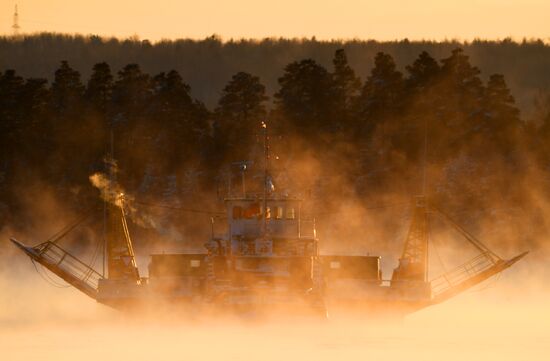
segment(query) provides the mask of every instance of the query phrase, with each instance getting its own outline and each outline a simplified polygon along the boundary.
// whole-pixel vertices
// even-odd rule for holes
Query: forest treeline
[[[80,210],[98,196],[87,181],[91,173],[105,170],[104,157],[112,148],[120,167],[119,180],[130,193],[169,204],[199,202],[205,194],[217,195],[240,176],[234,162],[250,159],[261,165],[263,143],[261,121],[268,122],[272,152],[272,172],[280,187],[306,192],[324,207],[352,198],[366,204],[420,193],[424,178],[429,195],[450,208],[474,210],[499,206],[523,210],[539,227],[546,227],[545,214],[537,200],[548,196],[550,173],[550,97],[538,97],[534,119],[523,119],[503,73],[482,73],[461,47],[452,49],[444,56],[436,58],[428,51],[420,51],[401,71],[391,53],[379,52],[372,57],[373,66],[363,79],[349,62],[346,48],[335,48],[328,67],[310,57],[291,61],[278,70],[277,85],[271,95],[259,74],[239,70],[228,78],[212,107],[197,99],[193,88],[176,68],[149,74],[140,64],[132,62],[122,66],[103,61],[93,64],[84,77],[72,61],[59,60],[50,81],[40,77],[25,77],[16,69],[3,69],[0,73],[0,195],[2,223],[15,222],[23,210],[19,199],[26,186],[37,182],[52,185],[67,202]],[[194,74],[203,84],[208,89],[209,74]],[[513,47],[548,48],[538,44],[517,45]],[[244,68],[254,55],[242,59]]]
[[[475,65],[487,72],[504,74],[520,108],[525,111],[532,105],[533,97],[539,89],[550,89],[550,46],[541,40],[534,39],[517,42],[507,39],[499,41],[477,40],[471,42],[447,41],[411,41],[407,40],[384,42],[372,40],[345,40],[319,41],[314,38],[302,39],[268,38],[260,40],[234,39],[224,41],[215,35],[201,40],[182,39],[151,42],[135,38],[123,39],[49,33],[16,37],[0,36],[0,69],[16,69],[23,77],[41,77],[52,81],[54,72],[61,60],[66,60],[86,78],[90,76],[93,65],[100,62],[106,62],[116,71],[131,63],[138,63],[144,72],[155,74],[172,69],[177,70],[186,83],[192,86],[194,96],[209,106],[215,106],[224,85],[236,72],[243,71],[259,76],[271,97],[277,90],[280,70],[289,63],[300,59],[311,58],[326,68],[330,67],[334,52],[341,47],[345,50],[351,65],[361,79],[365,79],[373,68],[375,54],[382,51],[393,57],[399,70],[403,71],[422,51],[426,51],[436,59],[442,59],[457,47],[461,47]],[[480,75],[486,80],[489,73]]]

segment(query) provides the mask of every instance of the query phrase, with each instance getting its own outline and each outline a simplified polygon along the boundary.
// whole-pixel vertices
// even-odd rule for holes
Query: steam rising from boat
[[[100,190],[100,195],[102,200],[111,204],[115,205],[120,208],[123,206],[123,200],[125,197],[125,193],[120,185],[110,179],[105,174],[97,172],[91,175],[89,179],[93,186]]]
[[[98,172],[91,175],[89,179],[93,186],[100,190],[100,196],[103,201],[116,206],[124,210],[125,214],[136,224],[144,228],[150,228],[158,230],[158,222],[155,221],[151,215],[147,214],[141,209],[135,206],[134,197],[125,192],[122,186],[103,173]]]

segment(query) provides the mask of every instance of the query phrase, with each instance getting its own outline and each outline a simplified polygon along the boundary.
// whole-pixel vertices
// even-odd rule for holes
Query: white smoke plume
[[[135,206],[135,201],[134,197],[128,194],[121,185],[104,174],[99,172],[90,175],[89,180],[93,186],[100,190],[100,195],[102,200],[123,209],[126,215],[136,224],[141,227],[146,228],[158,229],[158,223],[150,215],[145,213],[140,209]]]

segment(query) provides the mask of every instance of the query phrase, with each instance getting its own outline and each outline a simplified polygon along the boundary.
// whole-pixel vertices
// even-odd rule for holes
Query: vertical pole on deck
[[[267,229],[267,191],[268,169],[268,160],[269,156],[268,143],[268,138],[267,125],[265,121],[263,121],[262,126],[264,130],[264,174],[263,197],[263,239],[267,238],[266,237]]]
[[[242,185],[242,195],[243,199],[246,198],[246,189],[245,176],[245,172],[247,168],[246,164],[243,163],[241,167]]]
[[[106,272],[108,272],[108,245],[107,234],[109,231],[107,224],[108,214],[108,199],[104,199],[104,216],[103,239],[103,277],[107,277]],[[111,187],[114,181],[114,171],[115,173],[114,164],[114,131],[113,126],[111,123],[109,138],[109,150],[108,155],[106,161],[108,168],[109,176],[109,180],[108,187]],[[111,193],[111,189],[107,189],[107,198]]]

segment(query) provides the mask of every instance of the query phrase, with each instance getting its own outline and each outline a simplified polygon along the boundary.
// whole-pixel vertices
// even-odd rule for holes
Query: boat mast
[[[264,131],[264,167],[263,202],[263,239],[267,238],[266,237],[267,229],[267,192],[268,170],[268,160],[269,156],[268,143],[268,138],[267,125],[265,121],[262,121],[262,127]]]
[[[428,139],[427,130],[428,126],[428,122],[427,118],[425,118],[424,125],[424,139],[423,160],[423,171],[422,190],[421,195],[424,197],[426,194],[426,188],[427,178],[426,174],[427,164],[427,157]]]
[[[109,150],[107,151],[107,155],[104,161],[108,169],[109,179],[107,186],[107,195],[113,194],[114,190],[112,189],[112,185],[115,180],[114,159],[114,130],[111,124],[109,135]],[[102,268],[103,266],[102,274],[105,278],[106,274],[106,264],[108,260],[107,237],[107,233],[108,203],[109,201],[106,196],[103,200],[103,261]]]
[[[422,191],[422,195],[421,195],[423,203],[424,203],[422,211],[424,212],[423,218],[425,219],[425,226],[424,242],[425,246],[424,253],[424,282],[428,282],[429,262],[429,218],[427,213],[428,211],[428,206],[426,198],[427,176],[427,161],[428,139],[428,119],[426,116],[424,119],[424,141],[423,164],[423,172]]]
[[[426,117],[424,120],[422,176],[421,194],[414,197],[412,205],[412,219],[399,263],[392,276],[392,281],[399,281],[403,280],[428,282],[429,254],[429,219],[428,215],[429,209],[429,203],[426,196],[427,188],[427,160],[428,138],[428,121]]]

